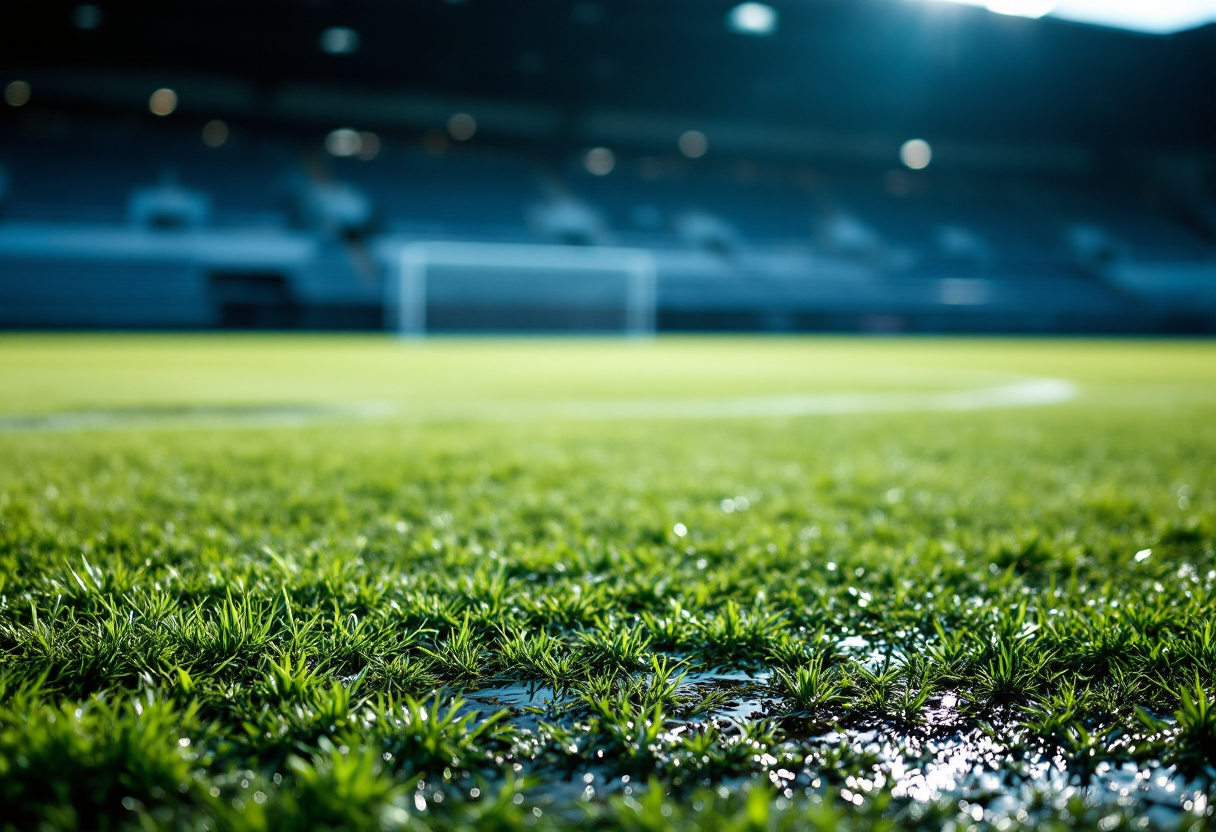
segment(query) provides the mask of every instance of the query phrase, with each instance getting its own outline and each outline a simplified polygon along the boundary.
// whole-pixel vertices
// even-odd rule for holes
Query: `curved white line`
[[[677,419],[707,419],[931,411],[958,411],[1050,405],[1074,398],[1078,390],[1072,382],[1056,379],[1036,379],[1017,383],[963,391],[838,393],[753,397],[670,400],[658,399],[554,402],[546,404],[522,405],[504,404],[489,410],[466,414],[464,418],[488,421],[516,421],[526,419],[553,418],[570,420]],[[454,410],[448,418],[462,418]]]
[[[722,398],[555,401],[547,403],[480,402],[470,406],[420,412],[376,402],[347,406],[198,407],[158,410],[99,410],[0,416],[0,433],[149,429],[192,427],[282,427],[334,422],[396,419],[413,422],[508,422],[549,420],[720,419],[940,411],[962,411],[1051,405],[1068,401],[1078,394],[1075,384],[1062,379],[1030,379],[1021,382],[966,390],[905,392],[864,392]]]

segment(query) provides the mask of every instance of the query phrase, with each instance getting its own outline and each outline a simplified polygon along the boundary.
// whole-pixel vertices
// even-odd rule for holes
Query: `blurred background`
[[[414,335],[432,332],[864,331],[871,332],[1213,333],[1216,321],[1216,0],[992,0],[779,0],[738,3],[710,0],[412,0],[277,0],[74,3],[4,0],[0,16],[0,328],[395,330]]]

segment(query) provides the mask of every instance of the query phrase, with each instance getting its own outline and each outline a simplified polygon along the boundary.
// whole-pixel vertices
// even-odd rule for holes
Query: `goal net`
[[[528,244],[425,242],[409,244],[402,250],[397,281],[390,280],[387,306],[390,326],[405,336],[422,336],[429,332],[614,332],[640,336],[655,332],[655,267],[651,253],[636,249]]]

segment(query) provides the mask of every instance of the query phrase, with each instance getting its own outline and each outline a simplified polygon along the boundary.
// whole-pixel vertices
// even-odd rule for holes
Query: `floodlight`
[[[1170,34],[1198,27],[1216,21],[1216,0],[944,0],[954,3],[981,7],[998,14],[1034,18],[1047,16],[1077,22],[1154,34]]]
[[[775,9],[763,3],[755,2],[744,2],[734,7],[727,15],[727,26],[729,30],[737,34],[756,36],[767,36],[773,34],[777,27],[777,13]]]
[[[932,158],[932,150],[928,142],[922,139],[910,139],[903,144],[900,149],[900,159],[909,169],[918,170],[927,167]]]

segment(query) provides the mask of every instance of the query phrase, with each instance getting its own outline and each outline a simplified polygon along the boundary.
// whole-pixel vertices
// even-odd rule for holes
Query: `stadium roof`
[[[439,111],[455,100],[504,107],[552,137],[594,116],[628,112],[637,118],[686,116],[726,123],[858,135],[877,132],[987,142],[1078,142],[1090,145],[1162,144],[1210,147],[1216,140],[1216,112],[1209,97],[1216,84],[1216,26],[1164,37],[994,14],[985,9],[928,0],[769,0],[740,14],[738,0],[586,0],[501,2],[429,0],[400,4],[369,0],[290,2],[286,0],[186,0],[171,4],[124,0],[88,5],[50,0],[7,0],[0,7],[0,76],[30,81],[35,102],[56,99],[68,106],[145,107],[150,91],[170,85],[181,93],[180,112],[221,117],[325,121],[325,101],[368,107],[342,120],[389,125],[436,102]],[[1101,0],[1104,8],[1176,8],[1182,0],[1136,3]],[[985,0],[990,9],[1048,0]],[[1052,14],[1068,16],[1080,0],[1060,0]]]

